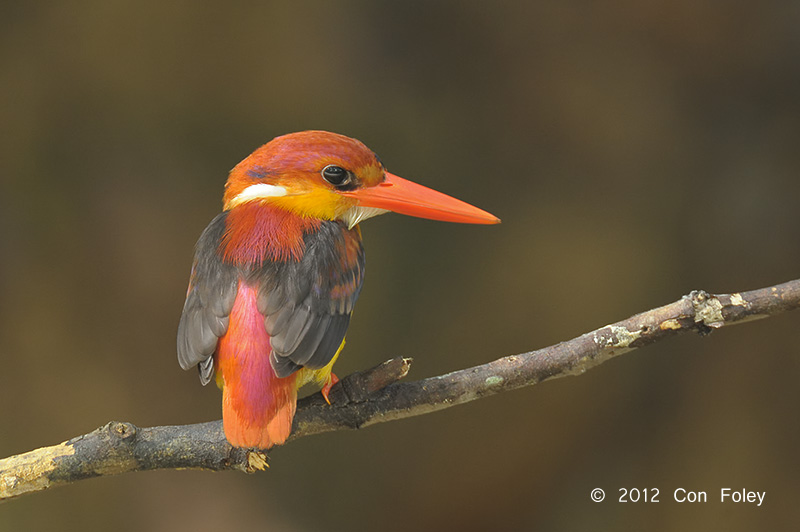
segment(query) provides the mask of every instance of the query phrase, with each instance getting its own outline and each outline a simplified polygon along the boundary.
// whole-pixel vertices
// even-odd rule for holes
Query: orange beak
[[[359,206],[383,209],[401,214],[441,221],[478,224],[493,224],[500,223],[500,219],[490,213],[447,195],[386,172],[386,179],[378,185],[339,194],[358,200]]]

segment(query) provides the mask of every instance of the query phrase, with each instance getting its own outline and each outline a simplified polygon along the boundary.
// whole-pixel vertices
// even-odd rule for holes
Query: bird
[[[357,139],[326,131],[312,130],[281,135],[262,145],[232,169],[225,184],[222,212],[211,221],[197,240],[186,297],[178,327],[177,358],[184,371],[196,367],[203,386],[214,380],[221,391],[224,435],[232,446],[265,450],[284,443],[290,435],[299,388],[309,383],[318,385],[326,402],[331,388],[338,380],[331,370],[344,346],[346,332],[365,277],[365,255],[359,223],[387,211],[441,221],[480,224],[499,224],[499,218],[476,207],[388,172],[376,154]]]

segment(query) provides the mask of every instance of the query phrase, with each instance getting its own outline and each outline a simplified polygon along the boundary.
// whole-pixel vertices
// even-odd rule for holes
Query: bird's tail
[[[276,375],[269,361],[270,344],[263,317],[257,310],[256,290],[241,283],[230,316],[228,332],[219,341],[215,361],[218,381],[223,390],[223,422],[226,439],[235,447],[266,449],[284,443],[290,434],[296,406],[297,390],[297,378],[296,373],[282,379]]]
[[[273,379],[270,379],[269,400],[263,408],[256,411],[252,405],[242,404],[237,389],[228,385],[223,388],[223,422],[226,438],[234,447],[267,449],[284,443],[290,434],[296,406],[297,389],[295,383],[295,375],[285,378],[278,378],[270,369]]]

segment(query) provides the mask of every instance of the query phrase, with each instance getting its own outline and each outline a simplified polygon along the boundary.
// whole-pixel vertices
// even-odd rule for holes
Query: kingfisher
[[[233,447],[267,449],[285,442],[291,431],[299,388],[311,382],[320,387],[326,402],[332,385],[339,381],[331,369],[344,346],[346,331],[364,279],[365,257],[359,222],[388,211],[449,222],[492,224],[500,222],[495,216],[459,200],[389,173],[376,154],[356,139],[325,131],[304,131],[277,137],[260,147],[231,170],[225,186],[222,210],[203,231],[196,245],[187,294],[178,328],[177,355],[182,369],[197,367],[203,386],[213,379],[221,390],[224,434]]]

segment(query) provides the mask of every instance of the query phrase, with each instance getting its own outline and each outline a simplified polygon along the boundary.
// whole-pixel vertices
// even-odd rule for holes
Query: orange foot
[[[326,402],[327,402],[330,406],[331,402],[329,398],[329,394],[331,389],[340,379],[333,373],[331,373],[328,379],[326,384],[321,388],[321,393]]]

